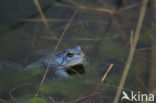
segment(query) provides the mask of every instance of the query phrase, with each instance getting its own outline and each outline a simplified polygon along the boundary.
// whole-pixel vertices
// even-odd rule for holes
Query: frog
[[[85,60],[85,55],[83,51],[82,51],[80,46],[76,46],[76,47],[69,49],[67,49],[61,52],[55,54],[53,57],[52,62],[51,59],[51,55],[49,54],[48,54],[43,57],[42,57],[38,60],[34,62],[29,64],[24,67],[18,63],[9,61],[4,61],[0,63],[0,68],[8,67],[11,68],[24,68],[24,70],[27,70],[34,67],[42,68],[46,68],[48,66],[49,62],[51,61],[50,65],[49,68],[53,70],[57,76],[65,78],[68,78],[69,76],[69,75],[66,70],[71,68],[72,67],[76,65],[80,65],[79,64],[83,65]]]

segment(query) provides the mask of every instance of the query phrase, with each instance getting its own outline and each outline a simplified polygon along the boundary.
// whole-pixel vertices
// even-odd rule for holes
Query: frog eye
[[[68,57],[73,57],[74,55],[75,54],[71,51],[67,52],[67,54]]]

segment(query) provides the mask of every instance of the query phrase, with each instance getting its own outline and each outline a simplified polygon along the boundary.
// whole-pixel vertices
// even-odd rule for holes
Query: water
[[[74,47],[77,45],[81,46],[87,57],[87,64],[84,66],[85,70],[78,75],[71,75],[71,77],[67,79],[59,80],[52,76],[53,71],[49,71],[45,81],[39,92],[39,97],[34,97],[45,70],[44,69],[34,68],[27,71],[18,71],[14,69],[5,69],[0,71],[0,102],[7,101],[14,103],[50,103],[54,100],[55,102],[76,103],[112,103],[126,62],[129,51],[129,39],[131,30],[135,30],[141,6],[140,1],[135,0],[131,1],[125,1],[122,6],[116,4],[115,0],[107,0],[87,1],[82,5],[82,0],[71,1],[73,0],[66,1],[41,0],[39,2],[43,10],[45,17],[47,18],[50,29],[57,37],[60,37],[63,31],[65,26],[73,14],[75,9],[68,7],[63,7],[69,5],[74,5],[81,6],[76,16],[63,38],[59,46],[58,51]],[[28,64],[41,57],[32,53],[36,51],[47,49],[54,50],[57,40],[51,37],[49,31],[42,21],[38,21],[40,17],[36,7],[32,0],[16,0],[12,1],[0,0],[0,9],[1,13],[0,18],[0,61],[7,60],[14,61],[24,65]],[[133,61],[124,87],[126,92],[130,90],[137,92],[146,93],[151,90],[152,86],[151,82],[155,83],[154,79],[151,79],[153,75],[151,71],[154,66],[155,54],[154,56],[155,46],[155,25],[154,8],[152,6],[148,6],[139,40]],[[113,66],[103,84],[100,83],[103,76],[106,72],[111,63]],[[111,12],[104,12],[104,8],[106,9],[120,11],[115,15],[111,16]],[[82,6],[90,7],[90,9],[87,8],[83,9]],[[132,5],[132,8],[126,8]],[[103,8],[101,9],[95,9],[96,8]]]

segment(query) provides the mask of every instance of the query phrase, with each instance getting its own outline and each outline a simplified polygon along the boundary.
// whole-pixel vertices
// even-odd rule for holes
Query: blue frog
[[[72,68],[70,67],[80,64],[82,64],[80,65],[84,64],[85,56],[84,52],[82,51],[80,46],[76,46],[76,47],[71,49],[67,49],[64,51],[57,53],[56,54],[53,58],[50,64],[50,69],[53,69],[54,70],[56,75],[62,77],[66,78],[70,76],[69,75],[66,71],[67,68]],[[24,68],[26,70],[30,68],[36,67],[43,68],[47,67],[50,61],[51,57],[51,55],[47,54],[46,56],[42,57],[38,60],[30,64],[29,64],[26,66]],[[9,61],[4,61],[0,63],[0,68],[6,68],[4,67],[11,68],[15,68],[20,69],[18,68],[22,68],[24,67],[18,63]]]

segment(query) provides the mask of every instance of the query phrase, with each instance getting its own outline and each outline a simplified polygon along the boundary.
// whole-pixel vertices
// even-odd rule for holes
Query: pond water
[[[36,0],[15,0],[11,1],[7,0],[0,0],[0,9],[1,13],[0,18],[0,62],[7,60],[16,62],[24,66],[42,57],[33,53],[40,50],[54,51],[58,42],[58,39],[64,34],[56,51],[57,52],[74,47],[78,45],[82,47],[82,51],[85,53],[87,64],[80,66],[85,70],[80,70],[79,74],[68,71],[71,75],[68,79],[59,79],[53,76],[53,71],[49,71],[43,84],[40,89],[39,86],[45,72],[45,69],[36,68],[32,68],[26,71],[22,70],[18,70],[11,68],[4,68],[0,70],[0,103],[74,103],[112,103],[119,85],[122,74],[128,58],[130,45],[130,35],[132,30],[135,32],[141,7],[142,3],[138,0],[127,1],[123,0],[45,0],[38,0],[39,4],[46,21],[41,17],[37,7],[34,2]],[[129,93],[131,91],[140,92],[146,94],[152,91],[156,87],[155,72],[155,63],[156,57],[155,53],[156,49],[155,35],[156,31],[156,18],[154,4],[152,0],[148,4],[139,39],[136,49],[134,58],[130,67],[126,81],[125,80],[124,90]],[[103,83],[100,82],[112,63],[113,65]],[[37,97],[34,96],[39,89]],[[68,28],[68,23],[72,20]]]

